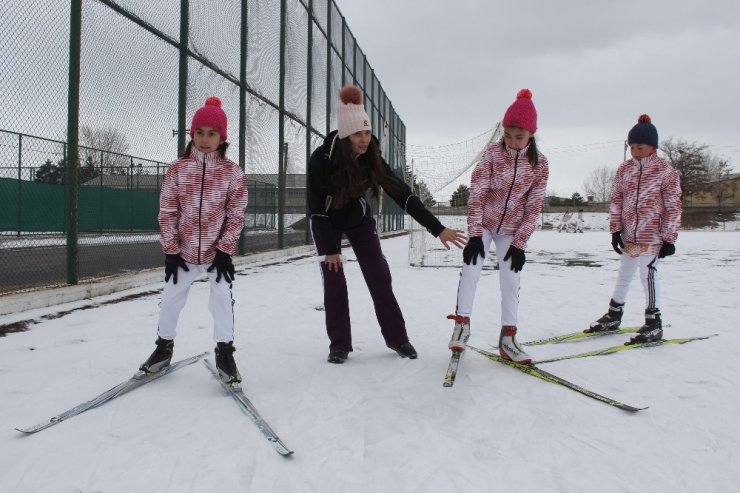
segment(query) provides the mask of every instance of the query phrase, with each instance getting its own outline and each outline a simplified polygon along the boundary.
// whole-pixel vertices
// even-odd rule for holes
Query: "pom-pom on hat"
[[[338,138],[344,138],[359,131],[371,130],[370,118],[364,109],[363,102],[363,97],[360,88],[354,85],[345,85],[339,92],[339,103],[337,110]]]
[[[638,123],[628,132],[628,144],[642,144],[649,145],[657,149],[658,147],[658,133],[656,127],[651,122],[650,116],[646,114],[642,114],[638,119]]]
[[[517,127],[525,129],[534,134],[537,129],[537,112],[532,101],[532,92],[526,88],[520,90],[517,94],[517,98],[509,107],[505,113],[502,123],[503,127]]]
[[[218,131],[222,139],[225,141],[227,140],[227,116],[221,107],[222,103],[218,97],[212,96],[207,99],[204,106],[198,109],[195,113],[193,117],[190,129],[190,136],[193,137],[195,130],[203,126],[207,126],[213,128]]]

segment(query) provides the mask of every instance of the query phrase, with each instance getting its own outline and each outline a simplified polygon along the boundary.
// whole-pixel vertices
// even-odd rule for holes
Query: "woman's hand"
[[[445,228],[439,235],[439,239],[445,247],[449,250],[449,246],[448,243],[452,243],[459,248],[463,248],[467,242],[467,238],[462,230],[456,230]]]
[[[327,265],[328,270],[338,272],[342,267],[342,254],[334,254],[332,255],[325,255],[324,261]]]

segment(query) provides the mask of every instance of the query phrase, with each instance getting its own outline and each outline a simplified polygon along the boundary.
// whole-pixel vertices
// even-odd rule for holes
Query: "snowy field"
[[[39,423],[115,385],[132,374],[153,349],[157,321],[159,284],[102,298],[0,318],[0,325],[26,320],[29,329],[0,339],[0,493],[186,492],[433,492],[736,492],[740,483],[740,391],[738,280],[740,273],[740,232],[680,232],[676,255],[660,263],[666,338],[720,334],[708,340],[547,364],[541,367],[592,390],[647,410],[632,415],[468,352],[463,358],[454,388],[442,388],[452,324],[444,317],[454,309],[458,270],[408,267],[406,237],[382,241],[411,338],[420,355],[417,360],[402,359],[384,346],[369,296],[356,262],[347,263],[355,350],[344,365],[328,365],[320,276],[315,259],[303,258],[241,267],[234,285],[237,327],[235,355],[247,394],[295,454],[287,459],[278,455],[200,362],[35,435],[24,436],[13,429]],[[529,243],[520,296],[520,336],[523,341],[581,329],[606,310],[619,264],[605,231],[569,234],[538,230]],[[206,282],[197,282],[182,316],[175,348],[175,360],[213,348]],[[499,310],[497,271],[484,271],[476,298],[471,344],[486,349],[498,340]],[[532,347],[530,353],[538,359],[621,344],[627,336],[611,336],[585,342]],[[644,292],[635,278],[626,306],[625,325],[641,324]]]

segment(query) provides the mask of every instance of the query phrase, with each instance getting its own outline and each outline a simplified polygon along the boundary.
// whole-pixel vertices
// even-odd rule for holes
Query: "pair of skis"
[[[706,339],[716,336],[716,334],[708,336],[671,339],[642,343],[615,346],[603,349],[553,358],[534,362],[528,365],[516,363],[505,359],[498,355],[472,346],[468,347],[494,361],[501,363],[548,382],[563,386],[586,396],[620,409],[631,412],[635,412],[648,408],[632,406],[607,397],[579,386],[573,383],[546,371],[535,365],[571,359],[612,354],[630,349],[652,347],[673,344],[683,344],[693,341]],[[578,332],[522,343],[529,346],[576,341],[603,335],[636,332],[638,327],[625,327],[618,330],[607,332],[588,333]],[[453,352],[443,384],[446,388],[453,386],[462,352]]]
[[[227,392],[236,400],[240,407],[251,419],[266,439],[272,443],[278,453],[287,457],[294,453],[282,441],[262,417],[243,391],[239,384],[228,384],[222,381],[215,366],[208,360],[203,358],[209,353],[205,352],[176,362],[154,374],[149,374],[139,371],[132,377],[88,401],[84,402],[37,425],[25,428],[16,428],[17,431],[28,434],[39,432],[77,415],[106,403],[128,392],[160,378],[181,368],[194,363],[201,359],[211,372],[219,381]]]

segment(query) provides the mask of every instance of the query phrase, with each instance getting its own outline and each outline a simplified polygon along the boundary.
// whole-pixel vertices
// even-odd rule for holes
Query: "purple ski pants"
[[[343,232],[352,247],[373,300],[375,311],[386,345],[390,347],[400,345],[409,341],[402,313],[392,289],[392,280],[388,264],[382,252],[376,230],[376,221],[367,216],[358,227]],[[345,274],[346,264],[337,272],[329,270],[326,263],[322,261],[320,265],[323,280],[325,313],[327,334],[330,340],[330,350],[353,351],[348,296]],[[319,257],[325,256],[324,246],[313,237]],[[335,244],[340,245],[342,232],[335,231]]]

